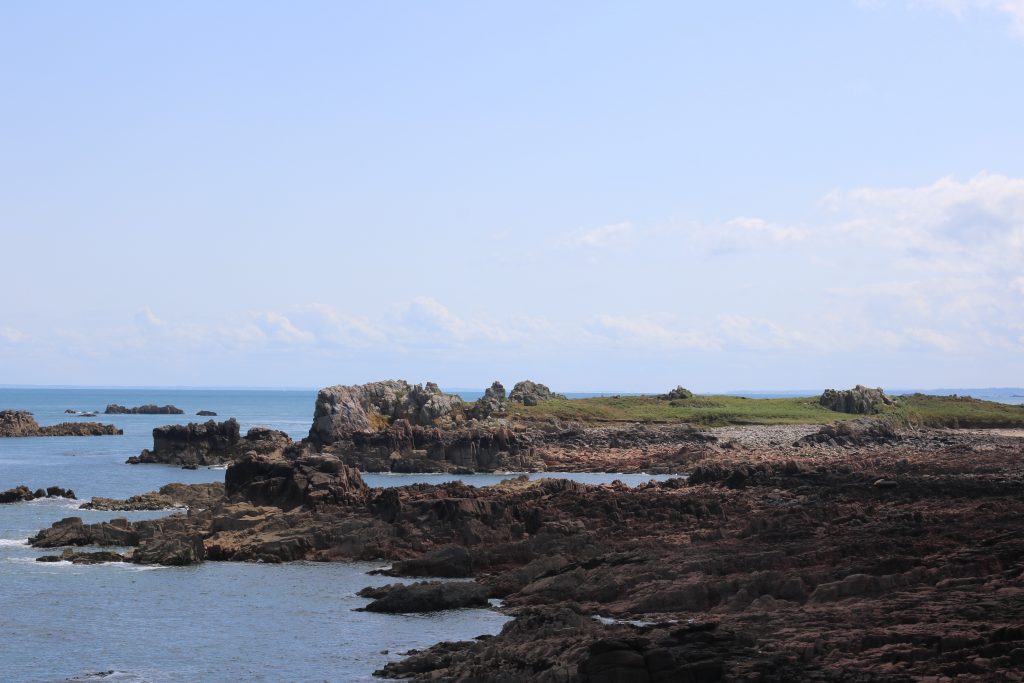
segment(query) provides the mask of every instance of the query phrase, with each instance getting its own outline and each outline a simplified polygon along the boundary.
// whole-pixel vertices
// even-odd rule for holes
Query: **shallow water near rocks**
[[[0,409],[29,409],[41,425],[81,419],[115,424],[125,430],[124,436],[86,437],[0,438],[0,491],[24,483],[32,489],[56,485],[74,490],[80,500],[46,499],[0,506],[0,608],[6,617],[0,625],[0,678],[6,681],[186,681],[371,681],[371,673],[406,650],[498,632],[508,618],[494,610],[472,609],[425,615],[390,615],[351,611],[369,601],[354,595],[362,587],[395,581],[365,573],[385,563],[298,563],[279,565],[209,562],[195,567],[167,568],[115,563],[96,565],[34,562],[36,557],[61,551],[30,549],[25,539],[60,519],[76,515],[91,523],[123,516],[133,520],[163,516],[167,511],[118,513],[77,509],[93,495],[120,498],[151,491],[171,482],[195,483],[224,480],[224,469],[183,470],[159,465],[126,466],[125,459],[151,445],[154,426],[209,419],[194,416],[198,409],[217,411],[217,420],[237,417],[243,432],[255,424],[283,430],[296,439],[306,435],[312,415],[315,391],[80,389],[0,389]],[[475,485],[490,485],[516,474],[484,474],[467,476],[366,474],[370,486],[394,486],[462,480]],[[102,415],[106,403],[175,405],[185,410],[185,415]],[[529,477],[565,476],[587,483],[606,483],[618,479],[631,486],[663,478],[639,474],[535,474]],[[96,417],[81,418],[63,413],[65,409],[100,411]]]

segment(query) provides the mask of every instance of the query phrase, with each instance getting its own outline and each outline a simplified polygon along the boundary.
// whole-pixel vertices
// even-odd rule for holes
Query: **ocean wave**
[[[28,546],[28,538],[22,539],[0,539],[0,547],[11,547]]]

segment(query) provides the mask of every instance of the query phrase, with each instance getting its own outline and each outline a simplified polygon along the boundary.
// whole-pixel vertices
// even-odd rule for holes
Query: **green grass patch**
[[[863,417],[829,410],[818,404],[818,396],[757,399],[728,396],[700,396],[687,399],[666,400],[651,396],[627,396],[545,401],[536,406],[510,404],[509,416],[523,421],[556,419],[598,423],[605,422],[684,423],[706,426],[802,424],[822,424]],[[881,413],[913,425],[939,427],[1024,427],[1024,407],[966,398],[914,395],[898,398],[896,406],[884,408]]]

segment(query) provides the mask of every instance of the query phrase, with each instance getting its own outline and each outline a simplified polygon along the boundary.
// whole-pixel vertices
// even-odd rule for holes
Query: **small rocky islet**
[[[124,501],[92,500],[101,510],[189,507],[187,512],[158,519],[87,524],[72,516],[30,538],[33,547],[68,549],[47,559],[105,561],[78,547],[118,547],[117,561],[178,566],[206,561],[391,560],[386,574],[426,580],[364,589],[374,611],[405,612],[478,606],[496,598],[511,619],[496,637],[433,646],[386,665],[378,675],[413,680],[570,682],[1023,680],[1024,644],[1023,440],[1015,433],[923,427],[907,420],[900,401],[861,387],[820,398],[819,408],[847,418],[822,424],[785,424],[718,427],[520,420],[500,384],[469,406],[430,385],[382,382],[320,390],[309,436],[298,443],[271,429],[242,434],[233,421],[166,427],[144,461],[188,466],[228,462],[224,485],[176,485]],[[495,486],[475,487],[458,482],[379,489],[368,487],[358,471],[486,471],[572,468],[626,472],[641,467],[689,474],[631,488],[619,483],[594,486],[564,480],[511,478]],[[676,390],[656,401],[699,401]],[[529,406],[533,409],[564,400],[547,394]]]
[[[0,437],[76,436],[90,436],[119,435],[124,434],[122,430],[113,425],[90,422],[65,422],[47,426],[40,426],[31,412],[20,410],[1,410],[0,415]]]

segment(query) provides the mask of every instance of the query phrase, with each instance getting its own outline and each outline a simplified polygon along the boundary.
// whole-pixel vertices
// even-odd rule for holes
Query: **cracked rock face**
[[[872,389],[859,384],[852,389],[844,390],[827,389],[818,400],[822,406],[834,411],[852,414],[873,414],[878,412],[883,405],[891,405],[895,402],[884,393],[881,388]]]
[[[312,427],[309,436],[314,445],[320,447],[347,438],[354,432],[380,431],[397,420],[405,420],[414,426],[453,426],[464,419],[463,403],[459,397],[443,393],[436,384],[414,385],[402,380],[393,380],[358,385],[338,385],[321,389],[317,396]]]
[[[566,400],[566,396],[553,392],[545,385],[528,380],[524,380],[516,384],[509,395],[508,399],[513,402],[517,402],[527,406],[534,406],[543,401],[555,399],[562,400]]]

